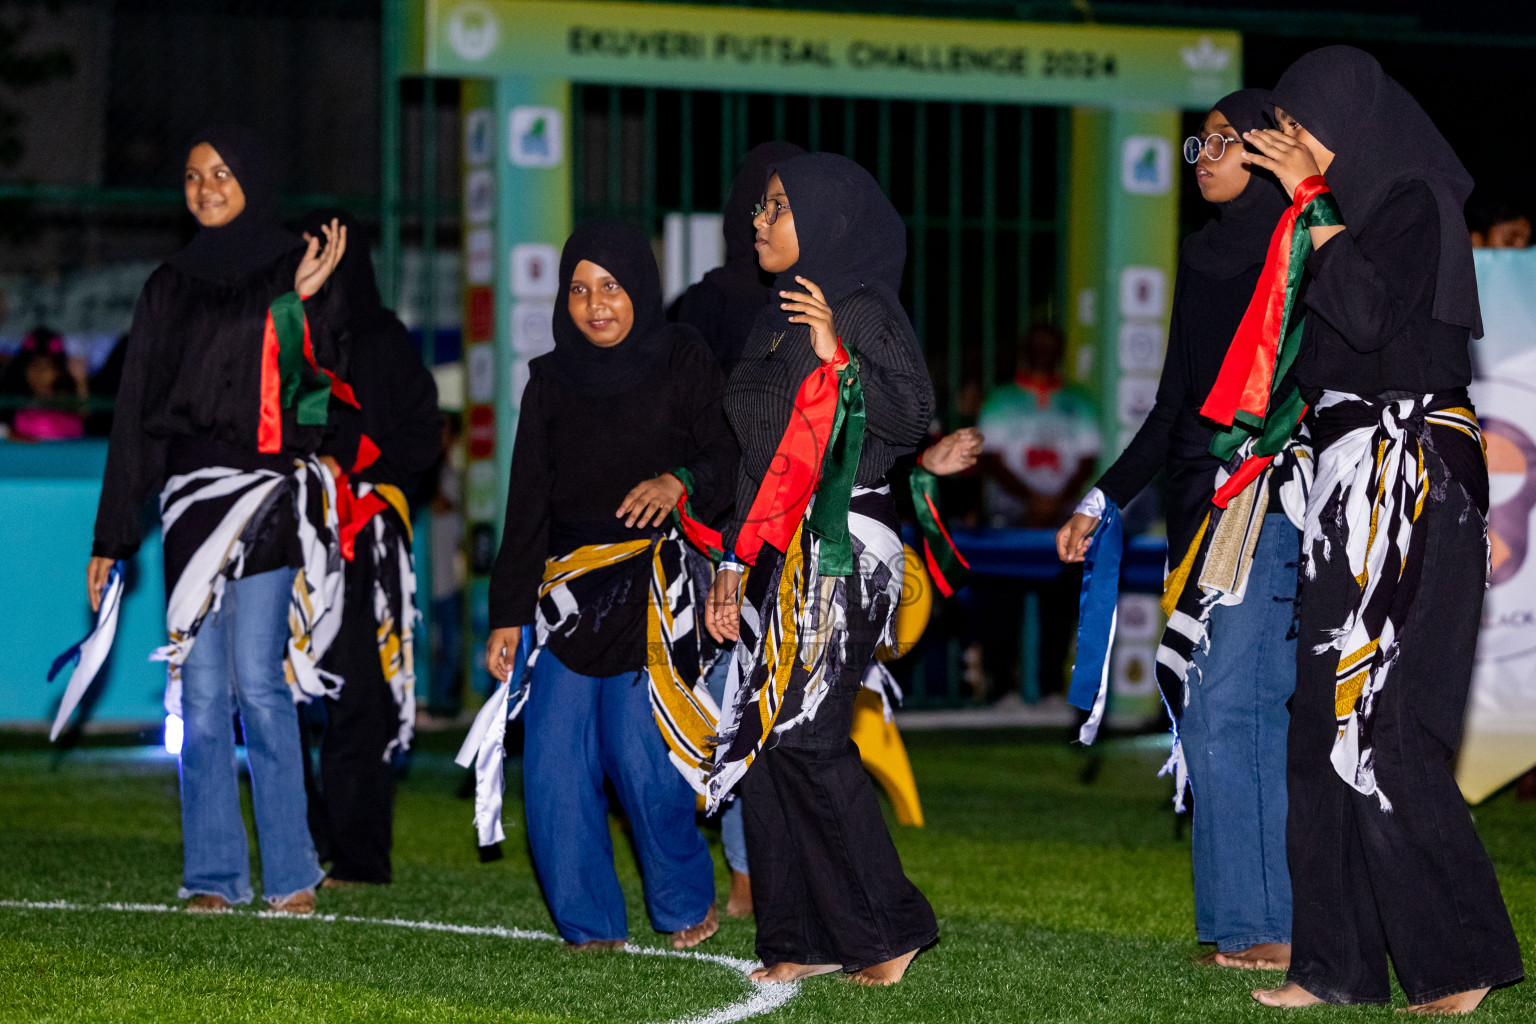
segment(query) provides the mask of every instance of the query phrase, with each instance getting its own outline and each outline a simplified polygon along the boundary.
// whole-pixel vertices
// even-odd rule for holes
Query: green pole
[[[400,195],[400,108],[399,88],[400,62],[403,34],[403,0],[383,0],[381,35],[381,122],[381,170],[379,220],[379,281],[383,302],[390,308],[396,306],[400,241],[399,203]]]
[[[423,103],[421,121],[421,150],[422,166],[420,208],[421,221],[422,359],[428,367],[436,366],[436,288],[437,170],[436,82],[429,76],[423,80]]]
[[[958,409],[962,372],[963,323],[960,297],[963,283],[961,270],[963,182],[961,154],[962,129],[962,104],[953,102],[949,106],[949,153],[948,170],[949,182],[947,255],[948,259],[948,293],[945,297],[947,319],[946,357],[948,404],[944,417],[945,426],[952,431],[958,426]]]

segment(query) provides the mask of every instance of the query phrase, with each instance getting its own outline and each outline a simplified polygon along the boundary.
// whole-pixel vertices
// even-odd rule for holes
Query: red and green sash
[[[1226,463],[1252,438],[1250,455],[1216,494],[1215,503],[1222,507],[1256,477],[1284,446],[1307,407],[1294,385],[1280,395],[1279,388],[1298,353],[1304,319],[1295,308],[1305,259],[1313,249],[1309,228],[1342,224],[1342,218],[1324,178],[1318,174],[1301,182],[1273,234],[1259,283],[1228,350],[1216,382],[1201,409],[1201,415],[1227,428],[1218,432],[1209,447],[1212,454]]]
[[[694,518],[690,498],[696,487],[692,472],[682,466],[669,471],[683,486],[684,494],[671,513],[674,524],[691,544],[717,564],[723,556],[723,541],[721,533]]]
[[[835,357],[807,375],[796,395],[793,412],[739,534],[734,553],[751,566],[765,541],[779,551],[786,551],[803,518],[807,529],[821,539],[818,570],[824,576],[847,576],[853,572],[852,546],[848,526],[849,506],[865,433],[865,407],[860,378],[852,357],[840,339]],[[808,517],[806,511],[814,494],[816,501]]]
[[[282,409],[297,407],[296,418],[300,425],[323,426],[327,421],[327,405],[331,394],[357,409],[358,403],[350,386],[317,364],[301,297],[293,290],[273,301],[269,308],[264,329],[258,429],[258,450],[266,454],[282,451]]]
[[[923,536],[923,554],[928,572],[942,595],[948,597],[965,584],[969,574],[969,564],[958,550],[940,518],[937,506],[938,488],[938,477],[918,463],[912,470],[909,481],[916,517]]]

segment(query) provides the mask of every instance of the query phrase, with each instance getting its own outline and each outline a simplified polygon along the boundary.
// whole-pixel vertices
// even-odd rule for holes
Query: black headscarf
[[[554,351],[542,358],[544,368],[564,385],[588,396],[617,395],[639,384],[650,369],[666,357],[669,351],[658,268],[647,235],[634,224],[616,220],[599,220],[577,227],[565,244],[559,267],[560,292],[556,299],[553,320]],[[607,349],[590,343],[570,315],[567,298],[576,266],[585,259],[608,271],[627,293],[634,310],[634,323],[628,335],[618,344]]]
[[[1339,205],[1346,227],[1368,221],[1395,183],[1406,180],[1424,181],[1436,200],[1440,221],[1440,248],[1433,316],[1441,321],[1469,328],[1474,338],[1482,336],[1482,324],[1469,238],[1464,223],[1464,205],[1473,188],[1472,179],[1450,146],[1414,98],[1384,71],[1374,56],[1354,47],[1337,45],[1317,49],[1302,56],[1285,71],[1270,95],[1271,102],[1292,116],[1336,156],[1325,175]]]
[[[793,158],[772,168],[781,180],[794,220],[801,255],[794,265],[777,276],[768,306],[771,321],[786,328],[791,311],[780,310],[779,291],[804,291],[794,277],[803,276],[817,285],[832,306],[863,287],[880,296],[915,352],[921,355],[916,336],[898,297],[906,253],[906,230],[900,216],[870,172],[849,158],[834,153],[812,153]]]
[[[238,124],[215,124],[195,134],[187,148],[188,153],[200,143],[209,143],[230,169],[245,195],[246,206],[232,221],[218,228],[200,227],[190,244],[167,259],[168,264],[185,274],[209,281],[226,282],[248,275],[298,247],[302,241],[281,226],[277,190],[277,173],[268,151],[254,132]]]
[[[1184,262],[1207,277],[1224,281],[1264,262],[1270,238],[1288,204],[1284,191],[1270,172],[1252,166],[1250,180],[1239,195],[1228,202],[1215,204],[1215,216],[1185,240],[1182,255]],[[1255,89],[1244,89],[1229,94],[1213,105],[1212,110],[1220,112],[1237,133],[1268,127],[1262,115],[1269,102],[1267,92]],[[1237,160],[1241,146],[1229,145],[1223,159]]]
[[[755,283],[768,284],[762,278],[755,247],[754,208],[764,195],[767,181],[775,167],[805,153],[798,145],[783,141],[771,141],[759,145],[748,151],[733,181],[730,193],[723,211],[723,230],[725,241],[725,263],[721,271],[750,278]]]
[[[324,227],[336,219],[347,230],[347,249],[327,282],[334,289],[338,289],[345,296],[348,318],[353,327],[365,329],[392,315],[383,305],[372,261],[369,237],[363,224],[351,214],[338,208],[325,208],[310,212],[294,224],[295,232],[308,234],[325,244]]]

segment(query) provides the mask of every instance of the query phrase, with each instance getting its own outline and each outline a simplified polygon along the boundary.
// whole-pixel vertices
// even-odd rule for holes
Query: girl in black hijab
[[[321,723],[318,785],[311,785],[310,823],[322,861],[331,861],[326,884],[390,883],[396,765],[412,743],[415,718],[415,665],[416,579],[411,536],[411,507],[422,477],[437,463],[441,448],[436,386],[402,322],[381,303],[365,228],[343,210],[321,210],[305,215],[298,227],[315,234],[334,221],[346,227],[351,248],[333,274],[331,286],[345,298],[347,320],[341,325],[350,355],[349,380],[361,409],[339,408],[335,433],[325,448],[348,473],[337,481],[351,496],[341,502],[346,599],[340,629],[324,666],[346,681],[338,695],[311,709],[310,719]]]
[[[135,310],[116,407],[87,580],[94,608],[107,585],[120,579],[114,563],[132,557],[140,544],[143,502],[160,491],[171,644],[155,654],[170,663],[167,708],[184,719],[181,785],[185,872],[180,894],[193,910],[221,910],[252,899],[245,830],[241,816],[231,717],[238,709],[249,755],[266,898],[277,910],[310,913],[321,873],[307,829],[293,686],[309,697],[334,690],[335,681],[317,668],[339,621],[340,563],[333,477],[316,456],[329,428],[330,394],[344,395],[345,348],[330,327],[337,317],[325,284],[345,250],[345,231],[333,220],[307,242],[279,226],[273,167],[252,133],[236,126],[215,126],[195,135],[183,173],[187,204],[200,226],[194,240],[150,276]]]
[[[727,387],[726,412],[743,450],[734,511],[724,537],[726,556],[716,576],[708,616],[712,636],[736,643],[709,789],[712,806],[741,781],[761,968],[754,980],[781,981],[841,970],[866,985],[896,983],[916,953],[937,940],[937,924],[927,900],[906,877],[849,733],[855,698],[878,647],[892,646],[904,561],[886,473],[924,438],[935,400],[913,329],[897,298],[905,256],[905,229],[898,214],[868,172],[843,156],[811,153],[776,165],[754,223],[760,265],[777,276],[773,296],[758,317]],[[753,565],[743,594],[743,563]]]
[[[1482,329],[1463,208],[1472,180],[1422,109],[1366,52],[1338,45],[1307,53],[1287,70],[1271,94],[1279,129],[1246,133],[1257,152],[1247,157],[1299,198],[1324,184],[1337,200],[1331,225],[1314,226],[1302,297],[1308,312],[1296,376],[1315,413],[1316,472],[1303,531],[1297,680],[1289,738],[1289,858],[1295,901],[1293,956],[1286,986],[1254,995],[1273,1006],[1389,1001],[1389,958],[1415,1012],[1469,1013],[1490,989],[1522,978],[1521,957],[1493,870],[1453,777],[1486,583],[1488,482],[1477,421],[1465,389],[1470,381],[1469,339]]]
[[[646,234],[624,222],[597,222],[577,229],[565,245],[559,272],[566,299],[554,312],[555,350],[532,361],[519,412],[503,538],[491,581],[487,668],[504,683],[485,709],[460,757],[478,760],[477,822],[483,846],[500,840],[500,733],[525,704],[524,790],[530,845],[546,899],[562,938],[578,949],[621,948],[628,936],[624,899],[612,863],[603,776],[612,780],[634,829],[652,923],[682,949],[702,942],[716,931],[712,861],[695,823],[695,789],[702,789],[707,743],[719,717],[702,680],[713,654],[692,624],[708,587],[709,558],[689,543],[719,547],[698,524],[728,505],[736,471],[736,447],[721,411],[723,381],[713,357],[692,328],[664,322],[657,267]]]
[[[1243,593],[1214,604],[1207,601],[1194,657],[1159,658],[1159,673],[1178,663],[1167,682],[1182,757],[1195,798],[1192,848],[1197,938],[1217,947],[1205,962],[1238,967],[1285,968],[1291,937],[1290,881],[1285,854],[1287,704],[1294,686],[1294,636],[1289,636],[1296,585],[1297,531],[1276,502],[1266,504]],[[1211,544],[1201,544],[1224,461],[1210,451],[1217,429],[1199,415],[1260,280],[1270,242],[1288,202],[1273,176],[1243,163],[1241,133],[1262,126],[1267,93],[1244,89],[1220,99],[1190,143],[1198,186],[1216,214],[1181,246],[1167,350],[1155,406],[1133,439],[1057,536],[1059,552],[1065,561],[1079,561],[1109,502],[1123,508],[1166,467],[1169,565],[1181,567],[1193,546],[1208,554]],[[1175,629],[1164,645],[1172,652],[1182,639]]]
[[[749,150],[733,182],[723,213],[725,264],[712,270],[682,295],[677,307],[677,320],[697,328],[728,376],[739,356],[759,312],[767,301],[773,277],[761,269],[754,244],[753,209],[761,198],[769,172],[775,166],[805,152],[800,147],[785,141],[769,141]]]

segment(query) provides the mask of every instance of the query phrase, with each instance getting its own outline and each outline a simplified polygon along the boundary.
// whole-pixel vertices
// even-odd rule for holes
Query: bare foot
[[[873,987],[893,985],[901,980],[908,966],[919,950],[914,950],[895,958],[863,969],[853,974],[850,980],[863,985]]]
[[[576,953],[598,953],[622,951],[627,944],[626,940],[590,940],[579,943],[567,942],[564,947],[567,952]]]
[[[1282,1008],[1297,1008],[1322,1004],[1324,1001],[1295,983],[1288,983],[1278,988],[1270,989],[1257,989],[1252,991],[1252,997],[1263,1005]]]
[[[1216,954],[1214,960],[1216,964],[1224,967],[1255,970],[1288,970],[1291,959],[1291,948],[1290,944],[1268,943],[1261,943],[1240,951]]]
[[[1481,988],[1450,995],[1424,1004],[1411,1005],[1399,1012],[1423,1015],[1464,1015],[1474,1011],[1491,989]]]
[[[1213,950],[1203,954],[1195,959],[1194,963],[1199,966],[1214,966],[1218,965],[1217,958],[1223,954]]]
[[[704,920],[694,926],[676,931],[672,935],[674,949],[685,949],[695,947],[715,934],[718,929],[718,914],[712,905],[708,911]]]
[[[754,907],[749,873],[735,871],[733,868],[730,873],[730,889],[725,911],[727,918],[743,918],[753,916]]]
[[[197,894],[190,898],[184,907],[186,911],[192,913],[228,913],[233,911],[230,903],[221,896],[214,894]]]
[[[769,967],[765,966],[752,971],[748,976],[751,981],[759,983],[790,982],[814,976],[842,971],[841,964],[827,964],[807,965],[782,962]]]
[[[320,884],[320,888],[327,888],[342,889],[363,887],[368,884],[364,882],[341,879],[330,876],[326,876]]]
[[[270,908],[271,912],[303,916],[314,914],[316,907],[316,894],[310,890],[301,890],[280,901],[271,903]]]

